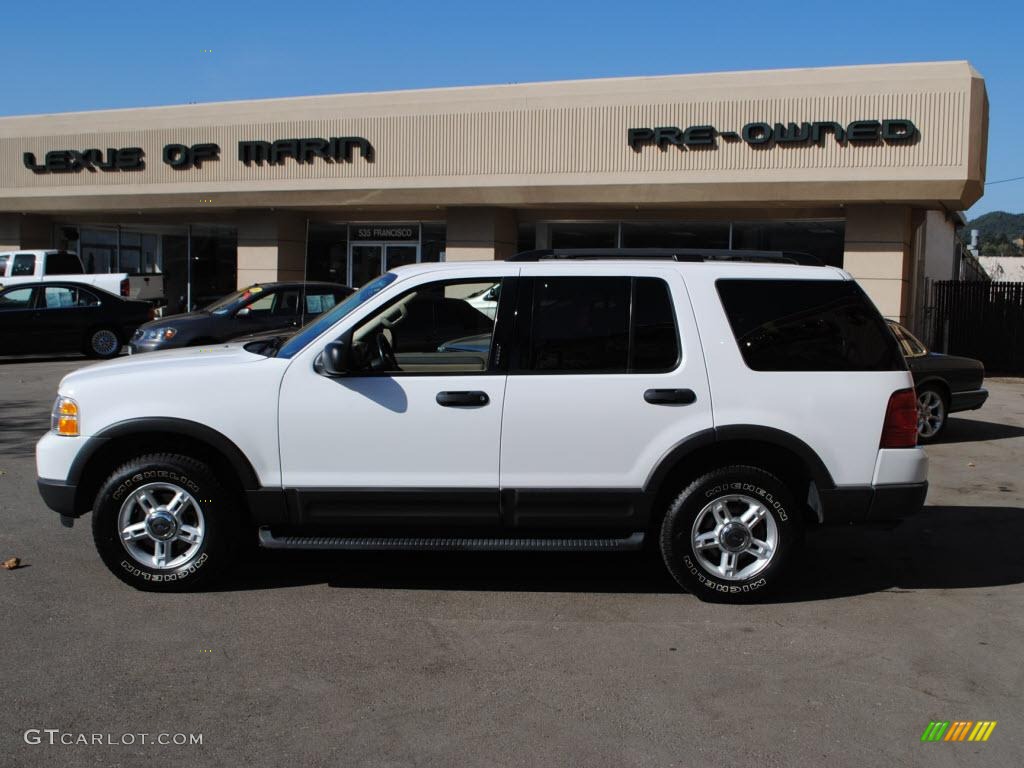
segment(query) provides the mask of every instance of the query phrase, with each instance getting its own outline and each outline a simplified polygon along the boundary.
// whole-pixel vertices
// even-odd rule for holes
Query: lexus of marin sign
[[[684,129],[677,127],[631,128],[627,134],[628,145],[638,153],[645,145],[654,145],[664,150],[671,145],[680,149],[718,147],[717,136],[728,142],[742,141],[752,146],[789,145],[818,145],[830,138],[839,144],[913,143],[920,135],[914,123],[906,119],[888,119],[883,120],[858,120],[845,125],[832,121],[785,123],[750,122],[744,125],[739,133],[732,131],[719,131],[712,125],[691,126]]]
[[[238,160],[246,165],[257,164],[280,165],[289,159],[301,164],[322,160],[339,163],[352,162],[355,153],[368,162],[374,160],[374,148],[367,139],[359,137],[285,139],[273,141],[238,141]],[[39,162],[34,152],[23,152],[23,165],[36,174],[108,171],[137,171],[145,169],[145,152],[139,147],[73,150],[69,149],[47,151]],[[163,146],[162,159],[165,164],[177,170],[200,168],[204,162],[220,161],[221,147],[213,142],[188,145],[174,143]]]

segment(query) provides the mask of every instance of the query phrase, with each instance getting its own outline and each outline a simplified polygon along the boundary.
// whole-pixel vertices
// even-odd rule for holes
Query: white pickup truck
[[[144,274],[112,273],[86,274],[79,256],[72,252],[53,250],[0,251],[0,289],[18,284],[51,280],[71,280],[96,286],[116,295],[143,300],[158,300],[163,298],[163,274]]]

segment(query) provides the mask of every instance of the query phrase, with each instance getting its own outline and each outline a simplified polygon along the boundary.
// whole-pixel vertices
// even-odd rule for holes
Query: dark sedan
[[[97,358],[110,358],[116,356],[138,326],[153,318],[153,308],[148,302],[126,299],[94,286],[68,282],[47,281],[43,282],[17,284],[0,291],[0,354],[78,352]]]
[[[228,295],[200,310],[161,318],[139,328],[132,339],[131,352],[136,353],[223,342],[245,335],[264,333],[273,329],[296,328],[311,318],[333,307],[352,293],[350,288],[338,284],[300,281],[257,284]]]
[[[936,438],[944,430],[949,413],[979,409],[988,398],[988,391],[982,387],[984,376],[984,365],[975,359],[930,352],[924,344],[899,323],[888,321],[890,327],[900,345],[914,379],[918,402],[918,442],[926,443]]]

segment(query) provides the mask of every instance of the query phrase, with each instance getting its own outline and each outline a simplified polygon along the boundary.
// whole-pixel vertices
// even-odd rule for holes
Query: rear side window
[[[784,280],[728,280],[717,280],[717,288],[741,353],[749,368],[761,371],[866,371],[905,370],[906,366],[896,340],[877,311],[858,285],[854,281]]]
[[[14,257],[11,274],[12,277],[25,276],[30,276],[34,274],[35,258],[35,254],[16,254]]]
[[[679,341],[668,285],[658,278],[608,277],[553,277],[534,279],[531,329],[521,366],[522,370],[546,373],[630,373],[663,372],[675,368],[679,359]]]
[[[55,275],[81,274],[83,270],[79,259],[75,254],[66,252],[51,253],[47,255],[46,266],[46,274]]]

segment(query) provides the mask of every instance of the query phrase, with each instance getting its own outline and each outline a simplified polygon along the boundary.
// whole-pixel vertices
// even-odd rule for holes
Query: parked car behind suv
[[[71,282],[54,282],[20,283],[0,291],[0,354],[22,354],[68,352],[81,352],[91,357],[110,358],[119,355],[124,344],[138,326],[153,318],[154,310],[148,302],[126,299],[94,286]]]
[[[950,413],[979,409],[988,399],[988,391],[982,386],[984,378],[984,364],[975,359],[932,352],[915,336],[903,326],[893,321],[886,321],[896,337],[913,376],[918,404],[918,440],[922,443],[932,442],[944,431]]]
[[[140,327],[131,340],[131,352],[138,353],[223,342],[240,336],[296,328],[308,319],[328,310],[353,292],[350,288],[337,284],[299,281],[256,284],[223,297],[200,310],[164,317]]]
[[[76,371],[60,382],[51,431],[37,445],[40,493],[67,525],[91,509],[94,539],[102,559],[121,580],[144,590],[188,589],[208,583],[227,567],[242,537],[257,534],[261,546],[276,549],[626,551],[653,544],[677,582],[703,599],[746,600],[777,587],[808,526],[896,519],[921,509],[926,492],[927,457],[916,445],[916,401],[906,363],[879,313],[849,275],[835,268],[743,262],[743,254],[616,252],[534,252],[506,262],[422,264],[399,267],[368,284],[279,345],[237,344],[132,358]],[[419,312],[417,304],[443,305],[461,301],[483,318],[440,328],[445,312]],[[471,299],[497,286],[494,318],[472,307]],[[485,327],[491,343],[450,349],[443,337],[479,336]]]

